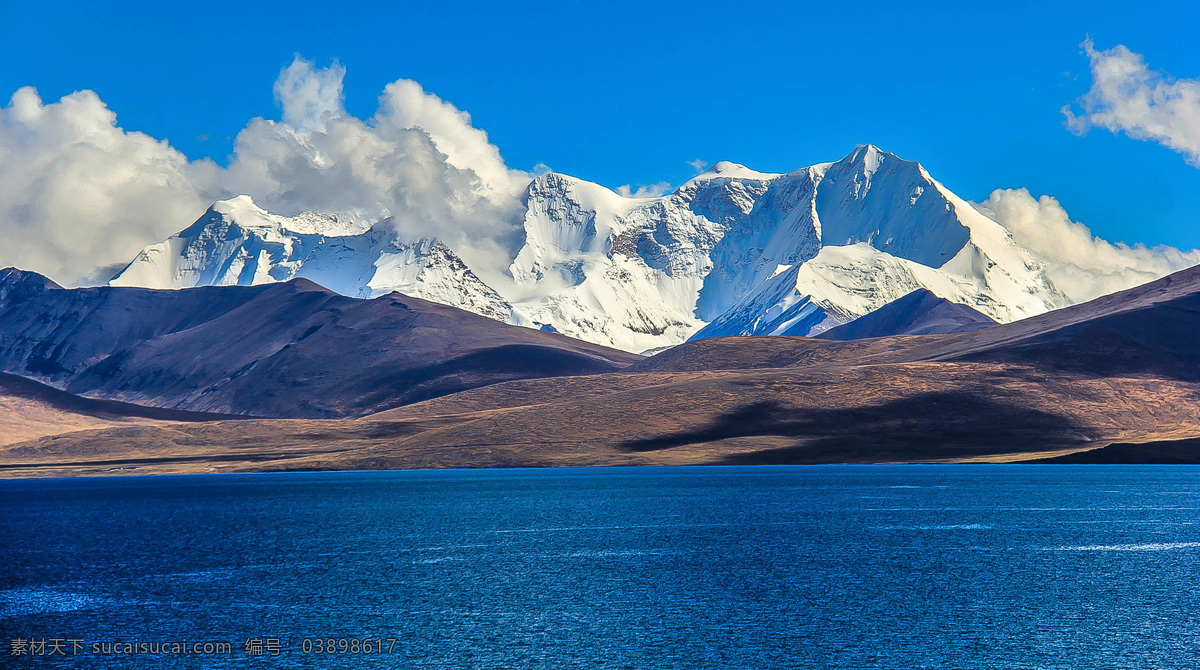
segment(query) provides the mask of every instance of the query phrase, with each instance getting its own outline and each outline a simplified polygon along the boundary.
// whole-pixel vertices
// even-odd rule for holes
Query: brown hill
[[[119,426],[150,425],[183,422],[207,422],[229,418],[220,415],[193,413],[145,407],[131,404],[79,397],[19,376],[0,373],[0,445],[12,444],[66,432]]]
[[[0,369],[40,379],[77,394],[176,409],[272,417],[328,418],[359,415],[505,380],[614,371],[641,359],[637,356],[530,329],[510,326],[458,309],[396,294],[365,301],[338,295],[306,280],[256,287],[210,287],[173,291],[121,288],[61,289],[36,274],[8,270],[0,273]]]
[[[1192,337],[1200,310],[1200,270],[1192,269],[1127,292],[1024,321],[964,334],[908,336],[841,342],[799,338],[718,338],[691,342],[612,373],[509,381],[471,389],[351,420],[221,422],[92,430],[11,445],[0,454],[10,474],[104,472],[116,467],[148,472],[207,470],[757,463],[1015,461],[1073,456],[1077,460],[1133,459],[1190,458],[1192,448],[1138,446],[1200,437],[1199,345]]]

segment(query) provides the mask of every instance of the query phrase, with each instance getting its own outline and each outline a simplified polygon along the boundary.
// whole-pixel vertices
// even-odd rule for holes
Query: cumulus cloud
[[[346,70],[337,65],[321,69],[298,57],[281,74],[275,90],[283,121],[256,118],[236,137],[234,158],[220,180],[226,191],[249,194],[267,210],[286,215],[315,210],[363,210],[390,216],[400,232],[411,236],[436,236],[455,248],[479,273],[491,274],[506,266],[519,240],[519,196],[530,175],[509,169],[484,132],[471,126],[470,116],[406,79],[387,85],[374,117],[364,121],[345,112],[341,84]]]
[[[129,261],[144,245],[164,239],[197,218],[213,200],[247,193],[268,210],[288,216],[305,211],[357,210],[389,217],[403,235],[441,237],[484,275],[504,267],[519,241],[519,196],[530,176],[508,168],[484,132],[473,127],[469,116],[411,81],[401,80],[386,86],[374,117],[364,120],[348,114],[343,105],[344,68],[337,64],[321,69],[298,56],[279,76],[274,91],[282,114],[279,121],[255,118],[238,135],[228,168],[206,160],[192,162],[165,142],[119,127],[116,116],[93,91],[81,91],[45,105],[33,88],[20,89],[0,112],[0,233],[13,242],[0,250],[0,263],[43,272],[64,283],[94,281],[98,269]]]
[[[0,263],[35,270],[69,283],[91,274],[96,267],[129,261],[146,242],[163,238],[203,211],[216,166],[208,162],[189,163],[186,157],[166,143],[139,132],[127,132],[117,125],[116,115],[91,91],[77,92],[46,105],[32,87],[18,89],[6,107],[0,108],[0,233],[6,242],[0,250]]]
[[[708,167],[708,162],[698,158],[688,162],[687,164],[693,168],[697,174],[701,173]]]
[[[346,70],[335,61],[329,68],[315,69],[312,63],[297,56],[291,65],[282,71],[274,86],[275,97],[282,110],[282,122],[302,132],[322,131],[329,121],[345,115],[344,107],[343,82]]]
[[[469,114],[425,91],[417,82],[410,80],[398,80],[385,88],[376,117],[376,126],[388,134],[417,128],[428,134],[451,165],[462,170],[470,170],[478,177],[482,186],[490,193],[505,197],[515,188],[523,188],[528,182],[527,174],[511,170],[505,164],[497,147],[490,142],[486,133],[472,125]]]
[[[1089,38],[1082,45],[1090,61],[1093,82],[1089,92],[1078,101],[1079,112],[1069,106],[1062,108],[1069,128],[1081,134],[1091,127],[1105,128],[1113,132],[1123,132],[1137,139],[1157,142],[1184,155],[1191,164],[1200,166],[1200,79],[1175,79],[1164,73],[1151,70],[1142,56],[1121,45],[1100,52]]]
[[[987,200],[976,205],[979,210],[1009,230],[1017,244],[1027,249],[1046,266],[1049,279],[1073,301],[1080,302],[1136,286],[1200,263],[1200,251],[1184,251],[1168,246],[1147,247],[1142,245],[1113,244],[1094,236],[1088,226],[1072,220],[1057,200],[1045,195],[1035,199],[1027,189],[1000,189],[994,191]]]

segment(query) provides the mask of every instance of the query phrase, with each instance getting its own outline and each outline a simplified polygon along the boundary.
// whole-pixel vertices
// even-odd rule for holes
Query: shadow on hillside
[[[647,452],[734,438],[779,437],[795,439],[795,445],[727,455],[721,462],[725,464],[763,464],[901,461],[1059,448],[1088,442],[1088,437],[1066,418],[1048,412],[1022,407],[963,391],[926,394],[873,406],[825,410],[796,410],[774,401],[757,402],[728,413],[706,427],[658,437],[628,441],[621,446],[629,451]]]
[[[1031,460],[1028,463],[1051,464],[1111,464],[1136,465],[1167,464],[1171,465],[1192,464],[1200,464],[1200,438],[1187,438],[1189,439],[1157,441],[1142,443],[1115,443],[1099,448],[1050,458]]]
[[[621,367],[618,363],[573,351],[535,345],[509,344],[469,353],[456,358],[406,370],[398,374],[385,369],[370,380],[375,391],[361,399],[360,404],[377,411],[452,394],[495,382],[529,378],[543,378],[613,372]]]

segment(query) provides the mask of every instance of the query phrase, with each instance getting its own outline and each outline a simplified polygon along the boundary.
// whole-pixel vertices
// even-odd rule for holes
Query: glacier
[[[448,246],[435,238],[404,238],[386,217],[369,217],[360,212],[308,213],[286,218],[264,211],[246,195],[216,203],[198,221],[166,241],[147,247],[110,282],[114,285],[177,288],[202,285],[259,284],[304,277],[345,295],[371,297],[394,291],[461,308],[505,322],[548,329],[586,341],[635,352],[660,349],[697,337],[737,335],[814,335],[868,313],[919,288],[1005,323],[1071,304],[1071,300],[1051,283],[1044,268],[999,225],[939,183],[919,164],[866,144],[839,161],[817,164],[787,173],[764,173],[724,161],[660,197],[628,197],[586,180],[552,172],[532,177],[523,194],[519,224],[524,240],[502,272],[489,272],[490,286]]]

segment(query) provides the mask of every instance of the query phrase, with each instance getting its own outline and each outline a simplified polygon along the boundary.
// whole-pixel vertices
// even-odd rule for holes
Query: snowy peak
[[[247,227],[278,227],[283,217],[275,217],[256,205],[249,195],[241,195],[231,199],[216,202],[209,209],[207,214],[214,215]]]
[[[219,202],[183,232],[145,250],[110,283],[170,288],[212,284],[258,284],[304,277],[345,295],[369,297],[392,291],[460,307],[506,322],[545,327],[578,339],[635,352],[675,345],[695,336],[766,334],[814,335],[858,318],[921,288],[1004,323],[1069,304],[1047,279],[1043,268],[1000,226],[940,184],[921,165],[865,144],[838,161],[819,163],[783,174],[761,172],[724,160],[661,197],[626,197],[598,184],[553,172],[532,177],[524,192],[520,226],[524,239],[500,271],[489,267],[491,287],[448,246],[437,239],[412,239],[398,234],[390,220],[354,212],[277,216],[243,196]]]
[[[360,211],[334,212],[306,212],[293,217],[286,217],[273,214],[260,207],[246,194],[229,199],[215,202],[196,224],[219,218],[231,224],[247,229],[260,229],[332,237],[340,237],[360,235],[372,228],[372,219]]]
[[[461,308],[502,322],[511,323],[515,318],[512,307],[501,295],[482,281],[447,245],[433,238],[424,238],[411,242],[393,240],[378,256],[374,263],[375,272],[367,284],[370,297],[395,292]]]
[[[699,330],[695,337],[744,334],[814,334],[856,318],[917,289],[929,288],[1004,322],[1066,304],[1066,299],[1048,283],[1041,268],[992,222],[938,184],[919,164],[864,144],[839,161],[818,164],[783,174],[758,172],[732,162],[721,162],[661,198],[626,198],[600,186],[560,175],[542,175],[529,186],[523,225],[527,238],[510,270],[527,295],[514,306],[531,321],[550,324],[564,334],[637,352],[673,343],[680,333]]]
[[[277,216],[259,207],[246,195],[213,204],[194,224],[164,242],[147,247],[129,265],[110,281],[110,285],[161,288],[184,288],[207,285],[257,285],[304,278],[347,296],[368,298],[395,291],[436,302],[453,305],[505,322],[513,320],[512,307],[495,291],[484,284],[448,246],[435,239],[405,239],[397,234],[388,218],[369,223],[358,213],[308,213],[293,217]]]
[[[597,234],[597,219],[610,225],[632,205],[626,204],[627,199],[601,186],[561,174],[549,173],[535,178],[526,190],[524,199],[526,211],[523,221],[526,242],[509,269],[517,283],[530,284],[545,281],[565,285],[576,285],[583,279],[578,271],[589,254],[604,253],[602,237]]]
[[[861,165],[864,172],[869,175],[873,173],[883,161],[885,157],[899,161],[900,160],[897,156],[883,151],[873,144],[858,145],[855,150],[842,161],[852,164]]]
[[[848,245],[866,243],[883,252],[933,267],[940,267],[956,255],[970,239],[970,233],[920,165],[881,151],[872,145],[859,147],[850,155],[826,168],[818,185],[815,206],[819,216],[822,244],[827,245]]]
[[[719,161],[700,174],[693,178],[689,183],[719,178],[765,181],[777,178],[782,175],[775,173],[764,173],[753,170],[743,165],[729,161]]]

